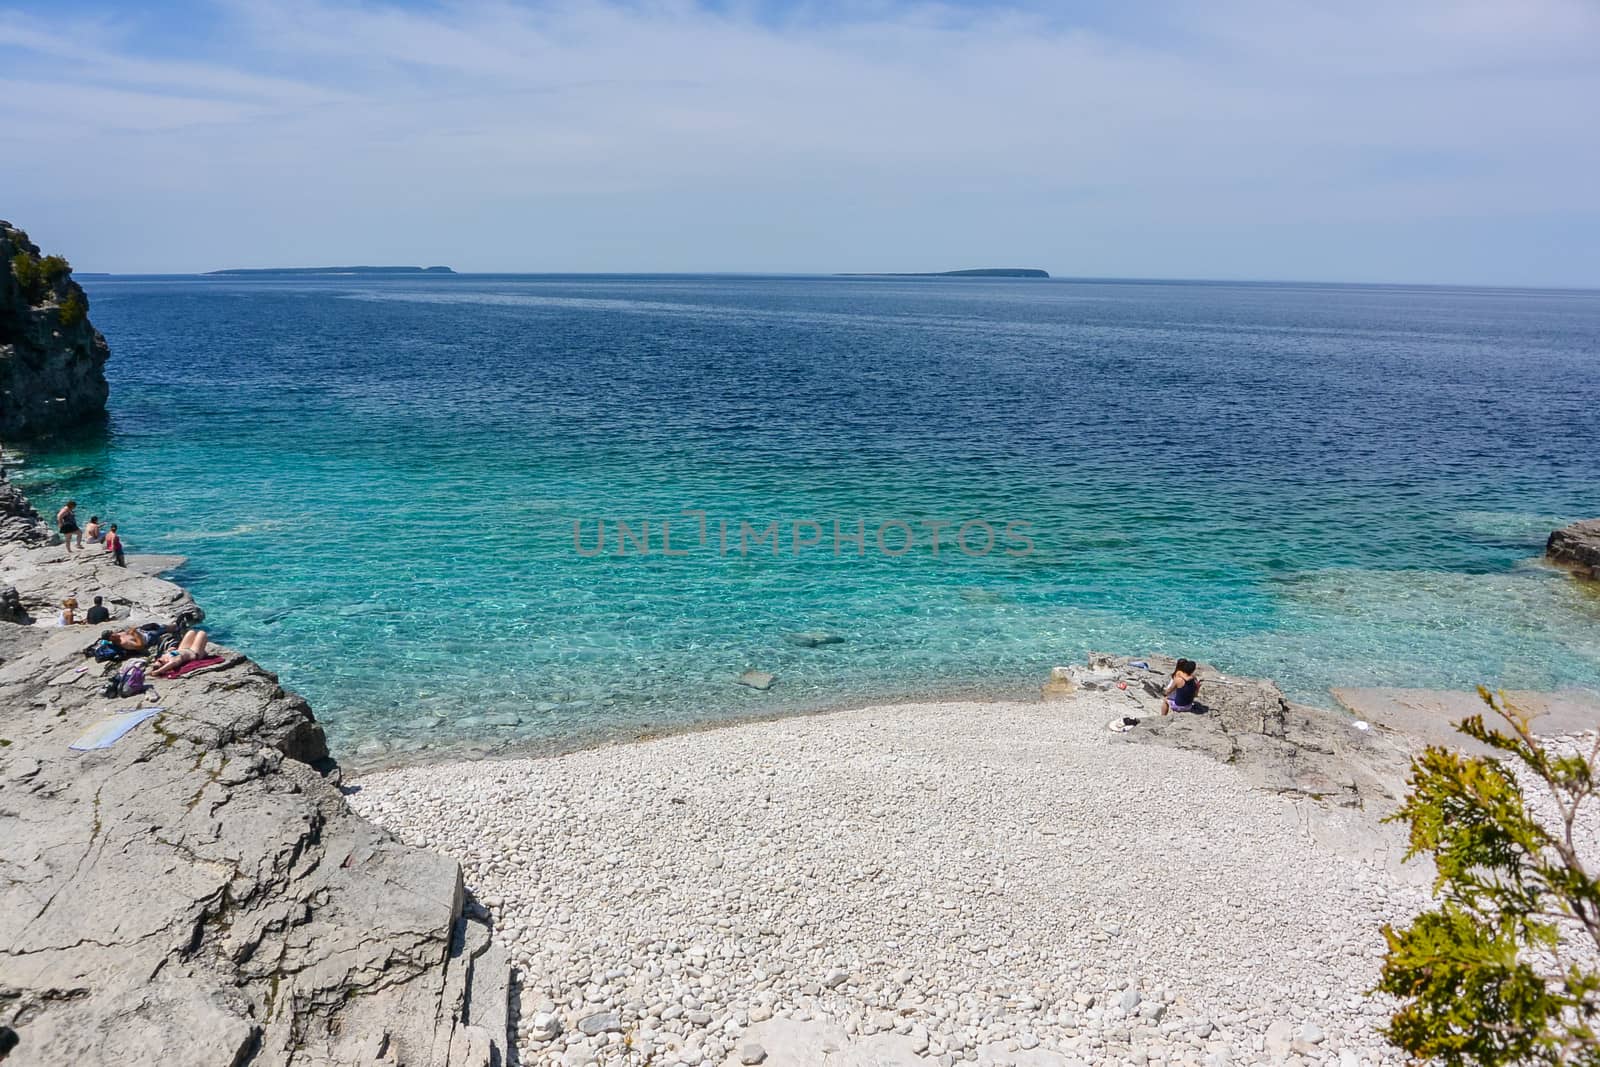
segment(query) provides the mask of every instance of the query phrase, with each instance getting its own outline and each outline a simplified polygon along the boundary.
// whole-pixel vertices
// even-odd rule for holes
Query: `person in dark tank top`
[[[1197,677],[1197,663],[1190,659],[1179,659],[1164,693],[1162,714],[1165,715],[1173,711],[1182,712],[1189,712],[1193,710],[1201,682]]]
[[[86,611],[85,620],[88,624],[100,624],[109,620],[111,616],[110,610],[103,605],[103,597],[97,595],[93,600],[93,605]]]

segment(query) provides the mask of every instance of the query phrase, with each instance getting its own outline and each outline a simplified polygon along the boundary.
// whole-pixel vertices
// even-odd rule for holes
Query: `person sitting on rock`
[[[151,662],[149,669],[150,675],[163,675],[173,671],[194,660],[206,656],[208,644],[208,636],[205,631],[192,630],[185,634],[177,648],[163,656]]]
[[[92,515],[83,531],[82,542],[86,544],[99,544],[103,537],[99,516]]]
[[[1201,681],[1196,677],[1197,663],[1190,659],[1179,659],[1163,695],[1162,715],[1172,712],[1193,712]]]
[[[104,623],[110,619],[111,611],[103,605],[103,596],[94,596],[92,605],[86,612],[84,621],[91,625]]]
[[[78,603],[75,598],[70,596],[64,599],[61,612],[58,617],[58,625],[63,626],[75,625],[85,620],[80,619],[75,615]]]

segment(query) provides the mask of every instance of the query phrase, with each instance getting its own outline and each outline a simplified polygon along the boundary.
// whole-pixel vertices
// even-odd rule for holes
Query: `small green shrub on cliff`
[[[45,285],[52,284],[70,274],[71,270],[70,264],[64,257],[57,255],[48,255],[39,260],[38,266],[41,279]]]
[[[1384,1032],[1397,1046],[1416,1057],[1457,1065],[1545,1064],[1600,1065],[1600,975],[1593,967],[1600,944],[1600,884],[1587,870],[1573,843],[1578,810],[1600,789],[1600,740],[1586,754],[1554,752],[1530,732],[1528,713],[1480,688],[1480,695],[1505,726],[1488,727],[1480,714],[1458,725],[1460,732],[1496,750],[1494,759],[1430,746],[1413,764],[1410,795],[1393,819],[1410,823],[1410,856],[1428,854],[1436,864],[1435,909],[1422,913],[1405,930],[1383,929],[1388,946],[1378,989],[1402,1000]],[[1542,796],[1534,810],[1514,770],[1518,766]]]
[[[53,255],[37,258],[25,251],[12,256],[11,269],[21,290],[30,301],[36,303],[43,299],[49,289],[59,281],[70,276],[71,265],[63,256]],[[86,308],[80,306],[76,313],[80,319],[86,312]],[[66,323],[66,307],[62,306],[63,322]]]
[[[75,326],[86,318],[87,310],[86,304],[83,298],[76,293],[72,293],[61,305],[58,312],[61,325],[65,327]]]
[[[11,271],[20,288],[31,296],[41,287],[42,277],[40,262],[27,252],[19,252],[11,259]]]

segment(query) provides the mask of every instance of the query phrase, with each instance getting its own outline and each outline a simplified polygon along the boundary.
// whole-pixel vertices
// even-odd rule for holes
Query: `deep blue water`
[[[1600,688],[1600,598],[1532,562],[1552,526],[1600,511],[1600,293],[1329,286],[912,279],[463,276],[415,279],[90,279],[93,320],[111,342],[112,423],[105,437],[34,452],[20,477],[43,511],[67,495],[120,523],[130,549],[188,555],[181,577],[209,610],[213,627],[311,698],[341,750],[531,741],[559,745],[693,721],[933,693],[1024,692],[1089,649],[1184,654],[1279,680],[1295,698],[1324,703],[1337,684]],[[779,675],[766,695],[733,684],[750,667]],[[844,640],[805,648],[791,636],[810,631]],[[661,521],[671,521],[674,557],[661,555]],[[782,544],[751,541],[776,520]],[[935,557],[927,523],[947,522]],[[618,554],[618,519],[635,535]]]

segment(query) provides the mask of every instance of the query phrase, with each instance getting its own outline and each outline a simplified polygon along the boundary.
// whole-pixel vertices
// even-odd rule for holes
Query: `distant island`
[[[223,276],[306,275],[373,275],[454,274],[453,269],[447,266],[418,267],[414,266],[330,266],[326,267],[263,268],[235,268],[206,272],[208,276]]]
[[[1043,269],[1027,268],[982,268],[935,272],[884,272],[841,274],[835,276],[848,277],[973,277],[996,278],[1040,278],[1047,279],[1051,276]]]

